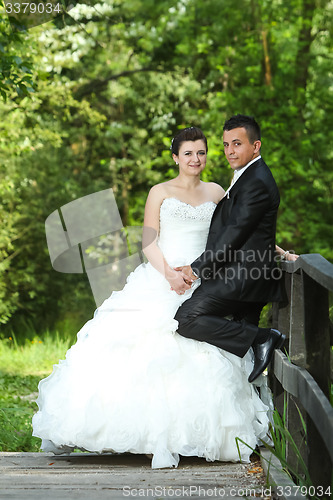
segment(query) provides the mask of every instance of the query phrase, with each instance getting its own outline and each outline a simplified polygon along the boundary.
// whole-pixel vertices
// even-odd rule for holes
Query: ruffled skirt
[[[79,331],[77,343],[70,348],[65,359],[54,366],[53,373],[39,384],[38,411],[33,418],[33,435],[42,438],[42,450],[65,453],[77,448],[99,453],[108,452],[120,453],[127,452],[153,455],[152,468],[178,466],[179,455],[204,457],[209,461],[248,461],[253,448],[267,438],[271,402],[264,376],[260,380],[262,394],[260,399],[256,386],[248,383],[247,378],[253,367],[250,352],[242,359],[206,343],[184,338],[176,333],[177,323],[173,318],[180,304],[192,294],[192,289],[181,296],[170,290],[169,283],[149,264],[142,264],[131,274],[124,289],[111,295],[96,312],[94,317]],[[262,400],[264,392],[266,400]]]

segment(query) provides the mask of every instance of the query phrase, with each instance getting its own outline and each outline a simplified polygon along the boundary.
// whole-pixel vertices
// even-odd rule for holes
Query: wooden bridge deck
[[[56,456],[44,453],[0,453],[0,498],[8,500],[88,500],[119,499],[138,497],[145,497],[157,499],[178,498],[233,498],[237,500],[248,498],[261,498],[267,500],[273,498],[266,484],[266,477],[258,461],[247,464],[214,462],[210,463],[198,458],[182,458],[177,469],[151,470],[150,461],[146,456],[126,454],[120,455],[98,455],[78,453],[67,456]]]

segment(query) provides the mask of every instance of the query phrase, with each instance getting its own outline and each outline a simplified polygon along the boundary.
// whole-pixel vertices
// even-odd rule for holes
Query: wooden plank
[[[323,257],[319,254],[304,254],[299,257],[295,262],[281,262],[281,268],[288,273],[294,273],[298,269],[302,269],[312,278],[318,283],[325,288],[333,292],[333,264],[328,261]]]
[[[0,498],[15,500],[73,500],[80,499],[99,500],[130,497],[171,498],[169,497],[185,498],[190,495],[193,500],[206,496],[211,498],[232,497],[238,500],[244,499],[244,496],[252,497],[259,496],[265,486],[266,477],[262,470],[249,472],[259,462],[247,464],[215,462],[211,463],[196,457],[182,457],[178,468],[152,470],[149,459],[143,455],[124,454],[118,455],[107,454],[99,455],[87,453],[76,453],[65,456],[55,456],[49,453],[0,453]]]
[[[284,471],[280,462],[277,457],[272,454],[269,450],[265,449],[261,451],[262,460],[262,464],[265,472],[268,478],[268,484],[279,486],[273,489],[274,493],[274,497],[283,500],[290,500],[291,496],[295,500],[305,500],[305,496],[295,484],[291,480],[290,476]]]

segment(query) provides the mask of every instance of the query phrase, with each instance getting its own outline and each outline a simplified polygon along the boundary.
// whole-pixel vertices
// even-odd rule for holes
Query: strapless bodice
[[[197,206],[193,206],[174,198],[167,198],[163,200],[160,209],[160,231],[158,243],[168,263],[173,266],[190,264],[196,258],[204,251],[209,230],[211,218],[216,207],[215,203],[211,201],[206,202]]]

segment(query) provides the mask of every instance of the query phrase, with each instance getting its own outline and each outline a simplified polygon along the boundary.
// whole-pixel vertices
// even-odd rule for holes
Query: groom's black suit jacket
[[[276,221],[280,198],[277,186],[270,170],[261,158],[247,168],[230,190],[228,195],[223,198],[218,204],[212,218],[205,252],[191,264],[192,269],[202,280],[201,286],[207,294],[217,298],[236,300],[247,302],[268,302],[281,300],[280,278],[280,272],[276,265],[275,243]]]

